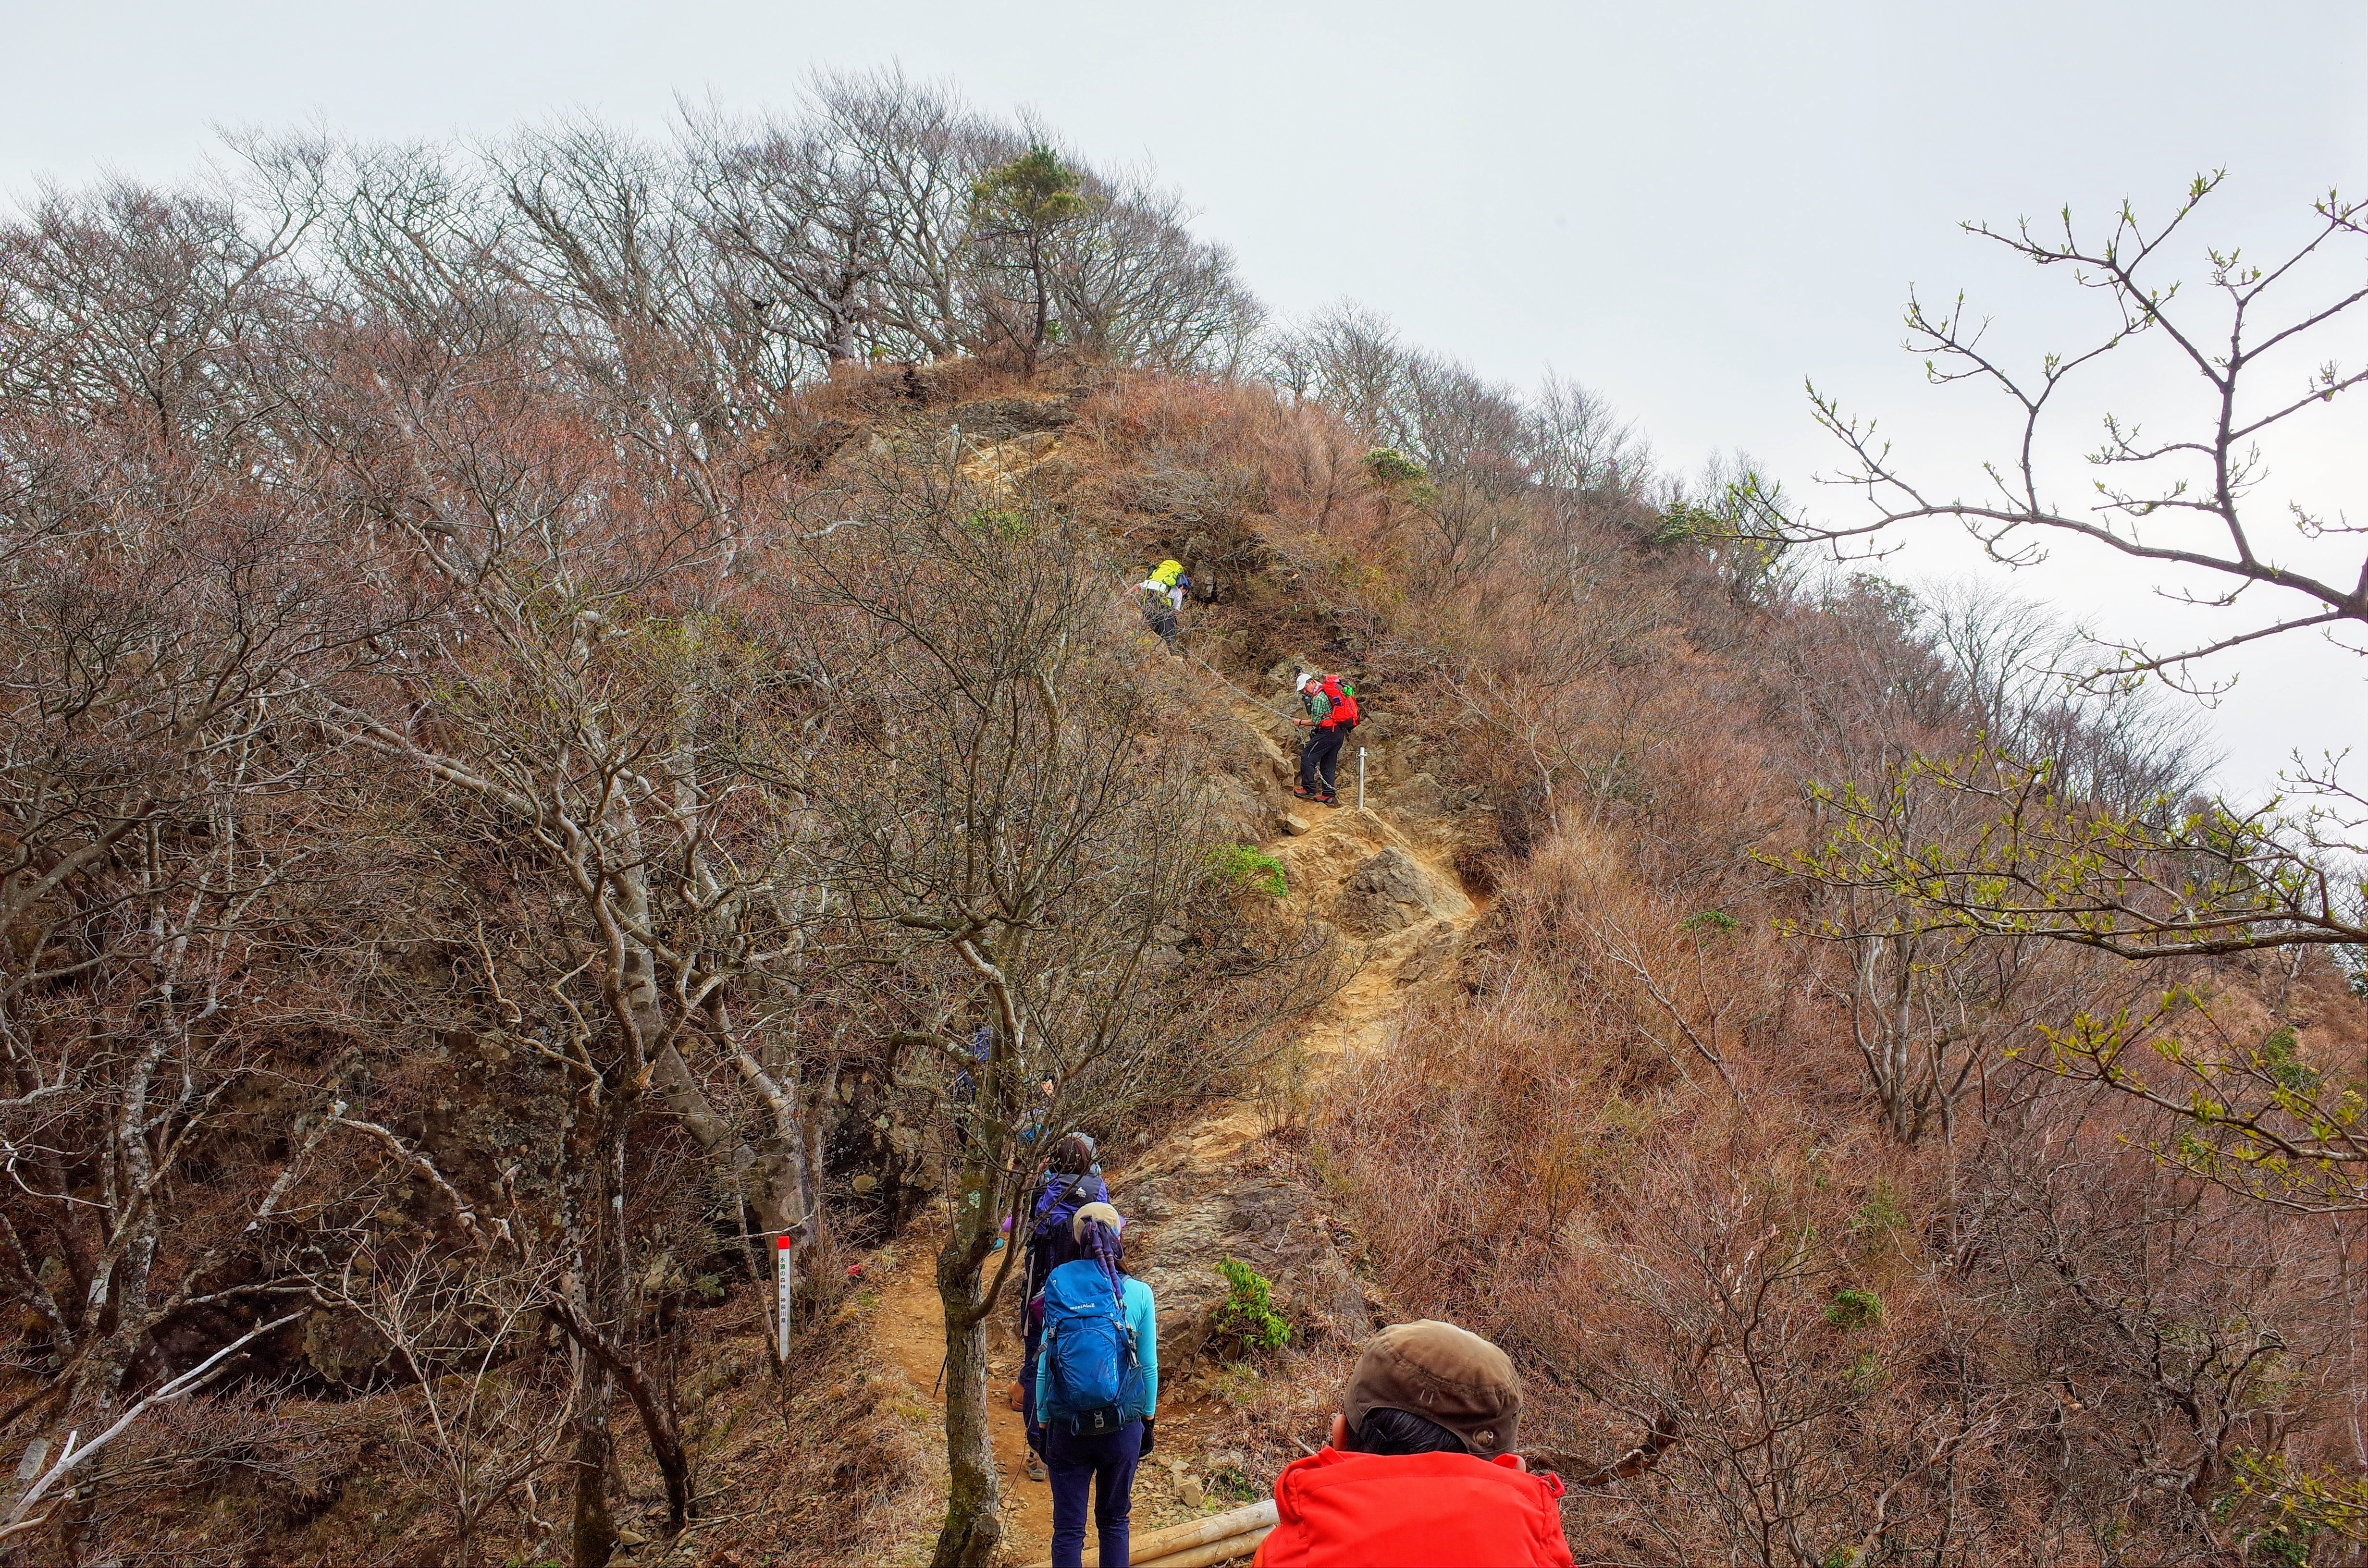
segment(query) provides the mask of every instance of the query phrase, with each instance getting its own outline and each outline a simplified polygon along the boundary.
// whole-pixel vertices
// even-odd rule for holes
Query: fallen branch
[[[1655,1418],[1642,1441],[1607,1465],[1596,1466],[1573,1454],[1557,1450],[1534,1450],[1531,1456],[1543,1468],[1555,1471],[1570,1487],[1597,1487],[1631,1478],[1653,1467],[1662,1454],[1678,1443],[1682,1435],[1673,1416],[1665,1411]]]
[[[1130,1560],[1134,1568],[1202,1568],[1248,1556],[1279,1521],[1275,1502],[1269,1498],[1229,1512],[1147,1533],[1130,1542]],[[1098,1548],[1087,1548],[1083,1558],[1087,1568],[1099,1568]]]

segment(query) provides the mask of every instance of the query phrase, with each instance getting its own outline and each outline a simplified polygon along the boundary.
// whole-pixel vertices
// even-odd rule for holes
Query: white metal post
[[[1361,746],[1358,750],[1358,806],[1360,811],[1365,808],[1365,748]]]
[[[776,1254],[777,1320],[777,1360],[785,1367],[790,1353],[791,1316],[793,1295],[793,1240],[786,1231],[777,1236]]]

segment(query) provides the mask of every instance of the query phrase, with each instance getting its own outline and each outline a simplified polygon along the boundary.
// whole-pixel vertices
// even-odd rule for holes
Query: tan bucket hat
[[[1126,1224],[1125,1219],[1108,1202],[1095,1202],[1081,1206],[1073,1215],[1070,1227],[1073,1240],[1081,1244],[1084,1239],[1084,1227],[1088,1221],[1098,1221],[1108,1226],[1115,1233],[1122,1233]]]
[[[1476,1455],[1488,1460],[1515,1449],[1522,1394],[1509,1358],[1492,1343],[1448,1323],[1421,1320],[1385,1328],[1367,1343],[1349,1381],[1344,1414],[1353,1430],[1373,1408],[1394,1408],[1424,1417],[1458,1435]]]

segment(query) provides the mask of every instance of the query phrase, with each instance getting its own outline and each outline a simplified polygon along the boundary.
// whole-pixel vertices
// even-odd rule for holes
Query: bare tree
[[[569,1405],[564,1390],[554,1391],[533,1345],[542,1303],[554,1292],[551,1259],[483,1254],[460,1260],[418,1248],[404,1256],[366,1233],[340,1251],[334,1268],[308,1280],[314,1301],[361,1324],[382,1344],[389,1367],[403,1380],[413,1428],[404,1437],[406,1463],[418,1463],[444,1499],[451,1520],[450,1568],[473,1568],[480,1540],[496,1515],[532,1480],[557,1464]]]
[[[1283,335],[1269,348],[1269,374],[1293,396],[1326,403],[1377,448],[1386,448],[1412,466],[1401,494],[1429,544],[1431,560],[1452,578],[1481,573],[1514,543],[1528,523],[1536,483],[1527,459],[1537,427],[1510,389],[1483,380],[1460,363],[1404,347],[1385,320],[1345,303]],[[1578,448],[1567,441],[1560,450],[1545,449],[1559,482]]]
[[[1655,471],[1651,447],[1632,420],[1621,416],[1607,399],[1573,380],[1550,370],[1528,409],[1528,431],[1522,452],[1537,482],[1545,489],[1579,493],[1632,490],[1642,487]]]
[[[1155,701],[1110,596],[1099,543],[1053,513],[988,508],[953,470],[928,466],[883,470],[857,498],[863,527],[818,531],[810,570],[863,648],[833,694],[841,742],[810,789],[837,852],[849,934],[871,952],[883,1005],[923,996],[914,1038],[929,1053],[951,1221],[936,1259],[946,1337],[946,1433],[953,1484],[934,1561],[943,1568],[980,1568],[995,1560],[1002,1526],[986,1423],[986,1324],[1017,1258],[1014,1231],[1051,1132],[1079,1125],[1109,1131],[1133,1108],[1204,1092],[1249,1062],[1268,1025],[1319,994],[1301,973],[1313,950],[1281,940],[1190,960],[1177,948],[1213,879],[1205,848],[1213,839],[1186,749],[1134,716]]]
[[[1094,358],[1182,372],[1229,373],[1242,362],[1264,312],[1238,280],[1229,250],[1192,237],[1185,224],[1190,215],[1179,198],[1133,174],[1109,181],[1087,171],[1085,184],[1095,199],[1082,218],[1055,231],[1050,245],[1053,307],[1065,341]]]
[[[224,1343],[250,1344],[284,1296],[268,1244],[316,1177],[339,1052],[288,1048],[290,1035],[334,1034],[341,1010],[288,945],[340,899],[332,833],[343,761],[300,717],[319,686],[372,657],[367,643],[393,624],[329,593],[316,565],[336,550],[336,527],[268,482],[248,357],[285,319],[292,219],[250,234],[222,200],[114,187],[89,201],[50,197],[27,223],[0,231],[0,545],[10,580],[0,598],[0,810],[10,847],[0,869],[0,908],[15,935],[0,963],[0,1274],[35,1316],[37,1346],[0,1424],[119,1434],[145,1403],[190,1392],[189,1369]]]
[[[1917,629],[1953,669],[1971,718],[1990,744],[2006,756],[2046,767],[2059,791],[2124,813],[2140,812],[2156,801],[2185,801],[2200,789],[2214,762],[2192,710],[2157,699],[2147,687],[2092,691],[2066,675],[2087,646],[2086,640],[2040,606],[1970,582],[1941,586],[1920,595]]]
[[[452,792],[472,834],[534,869],[549,943],[478,943],[482,983],[504,1048],[538,1053],[566,1074],[577,1131],[564,1149],[562,1222],[575,1255],[541,1306],[629,1396],[666,1483],[670,1525],[679,1529],[692,1506],[690,1469],[664,1365],[646,1356],[642,1282],[648,1270],[624,1224],[629,1142],[652,1090],[752,1206],[760,1232],[811,1233],[820,1210],[811,1142],[757,1032],[815,912],[781,759],[735,699],[754,647],[732,631],[732,542],[720,520],[694,504],[672,520],[642,512],[636,476],[565,423],[514,422],[498,441],[474,429],[461,465],[443,458],[451,429],[379,417],[410,478],[404,494],[360,497],[391,517],[370,571],[387,584],[423,578],[451,596],[453,608],[405,640],[404,676],[341,689],[320,711],[335,733],[409,773],[416,787]],[[771,1113],[752,1144],[714,1104],[689,1055],[712,1051]],[[598,1487],[602,1466],[579,1454],[579,1484]],[[586,1449],[605,1440],[586,1426]]]
[[[689,127],[691,171],[701,202],[700,221],[708,244],[728,270],[724,285],[760,324],[830,366],[860,358],[866,329],[878,314],[880,291],[890,266],[893,225],[888,178],[860,146],[823,128],[803,128],[769,123],[744,128],[708,119]]]
[[[2167,590],[2180,602],[2229,608],[2248,594],[2277,602],[2263,623],[2167,653],[2123,645],[2095,678],[2149,673],[2193,685],[2192,662],[2269,636],[2368,623],[2368,559],[2357,574],[2327,578],[2273,559],[2248,502],[2268,477],[2259,443],[2368,379],[2368,369],[2347,370],[2336,360],[2302,364],[2368,294],[2348,271],[2317,297],[2287,302],[2313,280],[2312,263],[2368,239],[2367,206],[2330,195],[2315,205],[2317,233],[2283,256],[2257,264],[2237,250],[2207,247],[2209,301],[2189,309],[2178,280],[2161,280],[2163,252],[2225,176],[2198,176],[2169,219],[2148,227],[2126,203],[2100,238],[2082,236],[2066,210],[2055,233],[2022,222],[2010,231],[1974,222],[1964,228],[2041,267],[2060,267],[2107,301],[2115,320],[2104,339],[2077,351],[2046,354],[2033,374],[2018,373],[1982,347],[1985,324],[1967,320],[1962,296],[1937,312],[1911,296],[1907,313],[1909,351],[1925,355],[1935,384],[1969,381],[1997,389],[2017,410],[2016,457],[1987,465],[1992,494],[1977,499],[1942,499],[1908,477],[1876,434],[1812,391],[1818,420],[1846,446],[1852,466],[1835,481],[1863,493],[1877,516],[1865,523],[1784,528],[1784,537],[1829,541],[1862,538],[1907,522],[1944,517],[1962,522],[1998,561],[2012,565],[2042,559],[2051,537],[2086,540],[2135,560],[2202,574],[2209,588]],[[2099,473],[2091,504],[2077,511],[2050,498],[2045,439],[2072,378],[2117,350],[2151,341],[2165,344],[2171,362],[2202,383],[2207,414],[2198,427],[2166,438],[2148,437],[2135,421],[2107,412],[2102,443],[2086,457]],[[2293,503],[2280,510],[2304,539],[2358,532],[2357,526]]]
[[[949,85],[914,83],[893,68],[870,74],[829,74],[817,76],[810,90],[821,133],[838,154],[851,159],[882,197],[887,262],[873,299],[873,347],[894,358],[933,358],[984,346],[986,336],[968,308],[969,218],[973,187],[987,166],[981,147],[989,133]]]

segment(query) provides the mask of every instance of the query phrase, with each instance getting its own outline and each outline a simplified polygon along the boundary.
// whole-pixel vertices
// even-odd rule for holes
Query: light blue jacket
[[[1121,1404],[1121,1421],[1149,1419],[1156,1415],[1158,1381],[1156,1314],[1152,1290],[1140,1279],[1121,1275],[1122,1297],[1128,1324],[1133,1334],[1141,1375],[1135,1396]],[[1051,1394],[1050,1354],[1039,1354],[1033,1409],[1041,1413],[1048,1409]]]

